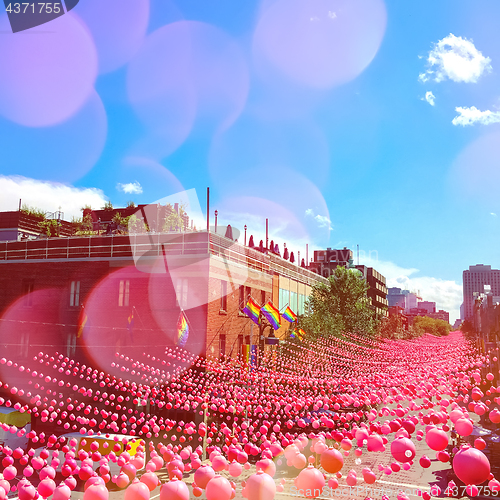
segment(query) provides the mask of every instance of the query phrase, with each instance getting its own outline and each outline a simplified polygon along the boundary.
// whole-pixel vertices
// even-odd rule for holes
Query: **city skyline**
[[[387,278],[387,285],[421,291],[423,298],[450,312],[451,323],[458,317],[462,296],[462,271],[478,263],[500,268],[497,255],[499,202],[494,191],[500,177],[495,162],[500,153],[498,74],[500,47],[495,21],[500,13],[500,6],[495,1],[404,4],[398,1],[284,0],[249,1],[242,6],[228,0],[202,2],[151,0],[120,0],[121,22],[112,22],[116,1],[85,0],[68,13],[46,25],[47,32],[36,36],[6,35],[0,41],[0,55],[5,62],[0,87],[0,168],[1,210],[16,210],[19,199],[49,211],[61,209],[70,220],[85,203],[99,209],[108,200],[121,207],[129,200],[144,204],[194,187],[203,208],[206,186],[211,187],[211,210],[219,210],[219,224],[247,225],[258,242],[265,233],[265,218],[270,220],[271,237],[304,254],[306,242],[310,249],[358,247],[367,257],[359,263],[376,269]],[[61,52],[47,50],[55,46],[68,48]],[[1,14],[0,25],[6,26],[6,14]],[[40,65],[40,51],[49,54]]]

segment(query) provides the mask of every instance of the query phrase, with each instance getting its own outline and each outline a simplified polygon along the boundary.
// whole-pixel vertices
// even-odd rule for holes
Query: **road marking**
[[[405,487],[406,488],[416,489],[425,490],[430,490],[431,488],[427,486],[422,486],[410,484],[403,483],[399,483],[391,482],[379,479],[377,482],[379,483],[392,485]]]

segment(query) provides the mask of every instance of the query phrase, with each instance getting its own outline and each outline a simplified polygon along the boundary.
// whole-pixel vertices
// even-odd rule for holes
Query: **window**
[[[130,280],[120,280],[119,285],[119,294],[118,303],[119,307],[128,307],[129,305]]]
[[[243,352],[243,334],[239,334],[238,337],[237,342],[237,356],[242,356]]]
[[[266,301],[266,292],[263,290],[261,290],[261,306],[265,305]]]
[[[30,345],[29,333],[25,331],[24,331],[20,333],[19,338],[19,349],[18,353],[20,357],[25,358],[29,357],[28,356],[29,345]]]
[[[298,309],[297,298],[297,293],[295,292],[290,292],[290,295],[289,304],[290,307],[296,314]]]
[[[75,307],[80,305],[79,297],[80,293],[80,281],[71,281],[70,292],[70,307]]]
[[[182,278],[177,280],[176,287],[176,306],[183,309],[187,307],[188,287],[188,278]]]
[[[23,284],[23,297],[24,295],[23,305],[27,307],[31,307],[33,304],[33,297],[32,297],[34,289],[34,285],[33,281],[24,281]]]
[[[280,310],[286,306],[286,305],[290,305],[290,294],[289,290],[281,289],[280,287],[279,292],[279,304],[278,306]]]
[[[72,332],[67,335],[67,356],[71,358],[75,357],[76,351],[76,343],[77,341],[76,336],[74,332]]]
[[[219,339],[219,348],[220,358],[222,361],[225,357],[226,347],[226,335],[224,334],[220,334]]]
[[[220,305],[220,310],[223,311],[227,311],[227,282],[221,279]]]
[[[246,304],[245,295],[245,287],[244,285],[240,285],[239,290],[239,310],[241,313]]]

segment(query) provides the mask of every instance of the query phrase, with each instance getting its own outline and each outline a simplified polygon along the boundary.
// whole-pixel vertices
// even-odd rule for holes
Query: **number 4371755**
[[[49,3],[38,3],[30,2],[28,3],[9,3],[6,8],[7,12],[12,14],[52,14],[50,13],[59,14],[61,11],[61,5],[59,2]]]

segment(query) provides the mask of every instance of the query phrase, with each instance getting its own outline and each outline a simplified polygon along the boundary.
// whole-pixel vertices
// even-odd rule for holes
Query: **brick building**
[[[3,356],[21,360],[41,350],[51,350],[76,359],[91,360],[104,370],[115,364],[117,353],[138,360],[148,356],[162,354],[177,343],[177,323],[182,310],[188,320],[189,336],[184,349],[196,355],[236,357],[247,343],[264,345],[270,329],[259,330],[241,310],[250,295],[259,305],[270,299],[281,311],[288,303],[296,313],[304,313],[304,304],[313,284],[326,279],[291,263],[276,255],[263,253],[216,234],[202,231],[198,232],[56,238],[41,240],[0,242],[0,344],[4,349]],[[282,327],[275,333],[278,337],[286,335],[289,324],[282,319]],[[86,322],[79,338],[77,334],[85,318]]]

